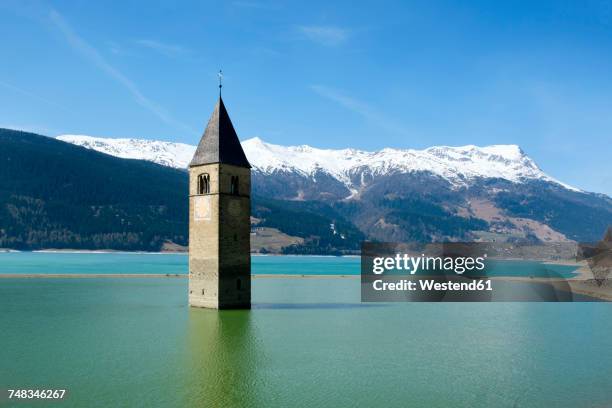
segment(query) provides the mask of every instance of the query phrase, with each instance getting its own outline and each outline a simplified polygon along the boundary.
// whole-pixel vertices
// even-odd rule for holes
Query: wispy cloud
[[[321,85],[312,85],[310,88],[319,95],[334,102],[343,107],[361,116],[367,121],[392,134],[399,135],[405,135],[409,133],[408,129],[403,125],[395,120],[380,112],[375,108],[368,104],[355,98],[349,96],[337,90]]]
[[[137,103],[152,113],[165,123],[171,126],[191,134],[197,134],[197,132],[188,126],[174,118],[159,105],[142,94],[136,84],[108,62],[97,50],[83,39],[70,27],[61,14],[54,10],[52,10],[49,15],[50,20],[61,32],[70,46],[90,61],[97,67],[125,88],[132,96]]]
[[[190,54],[191,50],[187,48],[180,45],[161,42],[156,40],[146,39],[140,39],[135,41],[137,45],[153,50],[159,53],[168,57],[175,57]]]
[[[108,49],[112,54],[120,56],[132,55],[133,54],[118,43],[113,41],[107,41],[106,45]]]
[[[346,42],[350,35],[350,30],[334,26],[298,26],[297,28],[302,36],[312,41],[325,46],[337,46]]]

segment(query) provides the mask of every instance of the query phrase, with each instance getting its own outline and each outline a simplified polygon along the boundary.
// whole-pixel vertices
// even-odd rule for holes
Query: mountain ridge
[[[474,166],[490,163],[510,172],[508,178],[463,175],[457,179],[415,168],[397,169],[380,159],[380,172],[373,166],[336,164],[345,174],[346,180],[339,180],[323,159],[312,160],[316,148],[301,146],[290,148],[304,161],[294,160],[282,145],[276,155],[292,166],[264,169],[263,165],[270,162],[262,153],[250,158],[255,164],[252,174],[252,232],[259,241],[252,248],[261,252],[324,254],[356,253],[363,240],[390,242],[492,241],[507,242],[549,242],[597,240],[612,222],[612,199],[604,195],[569,189],[549,178],[516,146],[497,146],[482,153],[482,148],[436,148],[430,155],[443,164],[458,162],[465,170],[466,154],[477,156]],[[118,158],[95,150],[108,147],[103,142],[94,149],[35,134],[0,129],[0,247],[24,249],[60,248],[143,250],[158,250],[168,244],[187,244],[187,171],[146,161]],[[126,141],[130,149],[115,149],[115,156],[137,150],[146,157],[151,155],[166,163],[175,163],[176,154],[168,154],[170,147],[182,150],[189,160],[189,145],[177,146],[163,142]],[[394,148],[379,152],[362,152],[370,165],[387,154],[399,154]],[[339,155],[358,155],[356,149],[330,152],[332,162]],[[408,157],[403,163],[411,164],[411,154],[400,152]],[[275,149],[274,145],[266,144],[262,148]]]
[[[373,152],[350,148],[342,149],[320,149],[306,145],[294,146],[284,146],[272,144],[255,137],[242,142],[243,148],[254,170],[263,174],[290,172],[306,177],[315,177],[323,172],[343,184],[350,191],[346,198],[355,197],[368,178],[393,174],[428,172],[449,181],[453,189],[469,186],[480,179],[503,179],[515,183],[533,180],[542,180],[557,184],[569,190],[582,191],[545,174],[530,157],[517,145],[494,145],[481,147],[470,145],[456,147],[446,146],[433,146],[422,150],[386,148]],[[82,135],[59,135],[57,139],[119,157],[142,159],[177,168],[186,168],[196,147],[187,144],[137,139],[119,139],[95,137]]]
[[[388,148],[373,152],[354,149],[320,149],[306,145],[288,147],[266,143],[258,137],[241,142],[252,168],[252,193],[254,197],[273,198],[276,202],[265,207],[294,211],[296,216],[303,210],[315,215],[324,208],[358,228],[367,239],[382,241],[436,241],[479,240],[544,242],[585,241],[599,237],[612,222],[612,199],[604,194],[586,192],[563,183],[548,175],[517,145],[497,145],[481,147],[470,145],[458,147],[436,146],[421,150]],[[66,141],[85,145],[89,148],[127,156],[144,144],[154,152],[138,156],[155,162],[160,154],[165,161],[169,156],[175,168],[186,166],[190,155],[183,150],[185,158],[182,162],[173,151],[178,148],[170,143],[132,139],[127,150],[112,139],[61,136]],[[280,226],[274,218],[285,216],[274,212],[259,212],[270,215],[261,225],[291,233],[290,217],[285,217]],[[318,244],[314,235],[305,240],[301,250],[315,253]],[[298,212],[293,210],[295,202],[307,203]]]
[[[188,172],[146,161],[120,158],[48,137],[32,133],[0,128],[0,248],[23,250],[58,249],[139,251],[167,251],[186,250],[188,243]],[[332,254],[337,255],[358,252],[360,242],[365,239],[363,233],[327,204],[314,202],[288,202],[252,195],[252,249],[260,253]]]

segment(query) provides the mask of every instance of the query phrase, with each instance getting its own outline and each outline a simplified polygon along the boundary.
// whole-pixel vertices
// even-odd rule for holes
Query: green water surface
[[[187,278],[5,278],[0,280],[0,388],[67,388],[69,393],[64,401],[35,404],[31,406],[121,407],[485,407],[601,407],[612,406],[612,310],[607,303],[429,303],[361,304],[358,278],[254,278],[252,311],[217,311],[188,308],[186,301]],[[291,272],[303,268],[301,257],[279,257],[275,267]],[[333,260],[328,268],[354,270],[354,258],[316,258]],[[13,406],[30,406],[26,401]]]

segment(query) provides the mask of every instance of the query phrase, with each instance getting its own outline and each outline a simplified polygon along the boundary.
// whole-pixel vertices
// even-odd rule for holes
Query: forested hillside
[[[167,244],[188,245],[188,179],[187,172],[145,161],[118,158],[44,136],[0,128],[0,247],[25,250],[54,248],[59,249],[102,249],[160,251]],[[357,251],[364,236],[358,229],[325,204],[314,202],[294,202],[268,199],[254,196],[252,201],[253,213],[261,227],[275,228],[289,235],[305,239],[303,244],[284,248],[284,253],[313,253],[336,254]]]
[[[597,240],[612,222],[612,200],[606,196],[572,190],[545,180],[534,180],[517,183],[499,179],[474,180],[469,187],[453,188],[448,181],[428,172],[396,173],[359,177],[365,184],[350,199],[344,198],[348,192],[338,188],[338,182],[319,172],[313,178],[300,173],[274,172],[267,174],[254,168],[252,204],[253,239],[266,238],[253,246],[259,250],[301,254],[342,254],[358,252],[362,240],[395,241],[436,241],[485,239],[521,241]],[[160,251],[168,248],[181,249],[188,245],[188,177],[186,171],[141,160],[119,158],[51,138],[30,133],[0,129],[0,248],[29,249],[103,249]],[[268,248],[260,242],[270,243],[270,239],[278,241]]]
[[[159,250],[166,241],[182,245],[187,245],[188,201],[186,172],[143,161],[117,158],[36,134],[0,129],[0,247],[23,249],[55,248],[141,250]]]

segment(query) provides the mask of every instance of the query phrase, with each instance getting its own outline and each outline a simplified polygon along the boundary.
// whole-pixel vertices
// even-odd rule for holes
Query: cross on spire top
[[[219,95],[221,96],[222,83],[223,75],[221,68],[218,73],[219,85]]]

